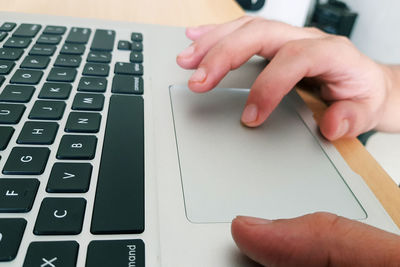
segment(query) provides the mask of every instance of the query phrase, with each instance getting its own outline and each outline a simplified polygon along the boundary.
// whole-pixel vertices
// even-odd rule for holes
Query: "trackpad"
[[[236,215],[244,215],[270,218],[288,218],[318,211],[326,211],[354,219],[362,219],[367,216],[337,170],[294,108],[290,104],[290,95],[285,99],[262,126],[252,129],[242,126],[239,120],[247,98],[248,90],[236,89],[216,89],[206,94],[195,94],[185,87],[171,86],[170,91],[171,99],[186,211],[188,220],[195,223],[230,222]]]

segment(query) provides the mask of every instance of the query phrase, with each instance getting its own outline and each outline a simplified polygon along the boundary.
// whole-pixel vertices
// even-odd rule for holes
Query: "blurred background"
[[[249,14],[261,16],[270,19],[279,20],[297,26],[315,26],[327,32],[337,34],[344,35],[350,38],[360,51],[378,62],[389,64],[400,64],[400,35],[397,31],[397,26],[400,25],[400,16],[397,14],[400,9],[400,1],[386,0],[375,1],[371,0],[341,0],[343,1],[329,0],[236,0],[246,11]],[[368,150],[399,186],[400,184],[400,134],[384,133],[369,133],[359,137],[360,141],[365,145]]]

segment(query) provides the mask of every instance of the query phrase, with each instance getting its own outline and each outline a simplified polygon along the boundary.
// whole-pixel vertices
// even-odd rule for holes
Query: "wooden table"
[[[163,0],[156,1],[134,0],[19,0],[2,1],[0,11],[7,11],[58,15],[104,19],[182,26],[193,26],[203,24],[226,22],[244,15],[243,11],[234,0]],[[364,178],[364,179],[396,223],[400,228],[400,190],[394,182],[357,139],[347,139],[334,142],[334,144],[352,169]],[[298,91],[314,112],[317,119],[322,113],[325,107],[323,103],[311,95],[303,91]]]

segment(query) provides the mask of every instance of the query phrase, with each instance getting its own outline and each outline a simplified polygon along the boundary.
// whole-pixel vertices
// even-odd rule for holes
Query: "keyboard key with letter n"
[[[110,99],[110,104],[108,114],[99,174],[98,179],[93,213],[91,225],[91,232],[94,234],[107,234],[140,233],[144,231],[144,111],[143,98],[138,96],[121,95],[113,95]],[[121,114],[125,114],[122,119]]]

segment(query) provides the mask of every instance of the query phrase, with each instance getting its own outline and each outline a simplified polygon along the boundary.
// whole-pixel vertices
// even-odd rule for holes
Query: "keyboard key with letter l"
[[[86,267],[113,266],[128,266],[145,267],[145,245],[143,241],[139,239],[132,239],[130,240],[105,240],[93,241],[89,243],[87,254],[86,263]]]
[[[144,231],[144,109],[143,98],[138,96],[124,95],[111,95],[106,127],[96,193],[93,213],[91,225],[91,232],[94,234],[109,234],[140,233]],[[129,116],[121,117],[121,114],[129,114]]]

